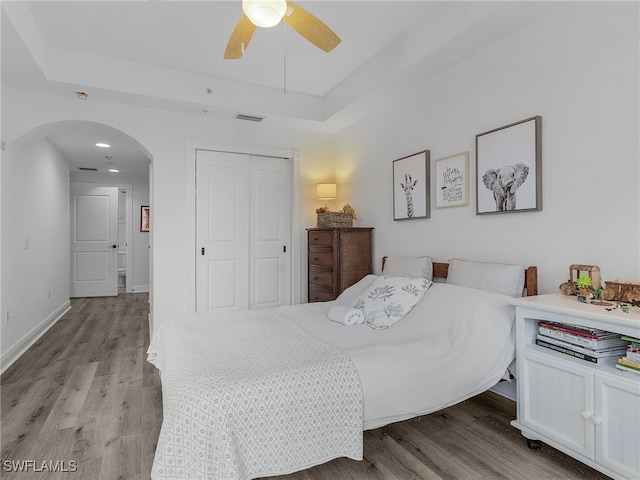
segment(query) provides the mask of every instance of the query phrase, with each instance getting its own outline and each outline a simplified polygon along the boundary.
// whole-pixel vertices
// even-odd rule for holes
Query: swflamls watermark
[[[31,472],[39,473],[46,472],[72,473],[77,471],[78,469],[77,461],[73,460],[66,461],[64,460],[45,460],[41,461],[35,460],[4,460],[2,463],[2,469],[6,472],[20,472],[24,473]]]

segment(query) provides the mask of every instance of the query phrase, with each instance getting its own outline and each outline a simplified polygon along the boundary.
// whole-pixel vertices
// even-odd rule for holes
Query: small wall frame
[[[149,232],[150,230],[150,207],[145,205],[141,205],[140,226],[140,231],[143,232]]]
[[[393,198],[394,220],[400,220],[424,218],[430,218],[430,150],[426,150],[393,161]]]
[[[536,116],[476,135],[476,174],[477,178],[476,193],[477,214],[507,213],[542,210],[541,131],[542,116]]]
[[[469,152],[465,151],[435,160],[436,190],[436,208],[442,208],[462,206],[469,204]]]

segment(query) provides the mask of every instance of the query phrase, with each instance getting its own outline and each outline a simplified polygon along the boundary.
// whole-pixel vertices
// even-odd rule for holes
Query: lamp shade
[[[337,192],[337,187],[335,183],[318,183],[317,186],[317,198],[322,200],[335,199]]]
[[[280,22],[287,10],[287,5],[286,0],[242,0],[242,7],[245,14],[253,24],[259,27],[272,27],[276,25]]]

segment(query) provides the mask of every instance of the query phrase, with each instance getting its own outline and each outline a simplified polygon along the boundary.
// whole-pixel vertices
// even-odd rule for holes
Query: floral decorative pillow
[[[422,297],[432,282],[423,278],[393,277],[381,276],[354,300],[352,306],[363,311],[365,317],[364,323],[377,330],[385,329],[395,324],[407,315]]]

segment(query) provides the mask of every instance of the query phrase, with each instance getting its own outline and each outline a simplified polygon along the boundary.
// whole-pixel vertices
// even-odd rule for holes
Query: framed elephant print
[[[424,151],[393,161],[393,198],[394,220],[399,220],[423,218],[430,218],[430,153],[428,149]]]
[[[476,196],[477,214],[491,214],[542,210],[541,161],[541,116],[536,116],[476,135],[476,171],[477,181]]]

